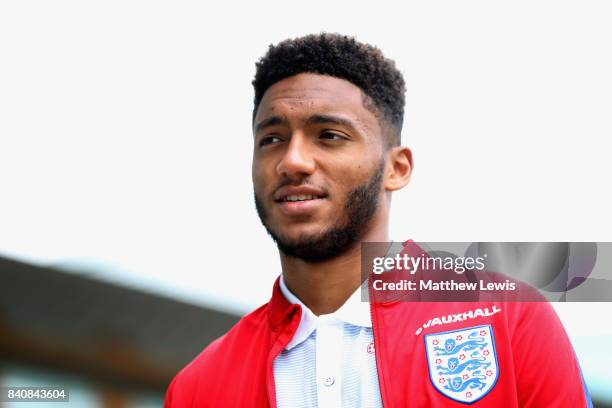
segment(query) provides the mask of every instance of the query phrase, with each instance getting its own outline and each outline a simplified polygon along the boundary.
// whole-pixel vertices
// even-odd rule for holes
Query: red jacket
[[[493,302],[429,302],[371,301],[371,308],[379,386],[384,407],[462,407],[469,403],[475,407],[568,407],[575,408],[592,406],[572,347],[559,319],[549,303]],[[288,302],[281,293],[277,279],[269,302],[243,318],[226,334],[212,343],[174,378],[168,388],[164,408],[211,407],[277,407],[272,362],[293,336],[300,322],[301,308]],[[481,370],[472,369],[482,381],[476,379],[463,381],[453,373],[471,356],[483,354],[490,360]],[[484,338],[474,340],[460,352],[453,363],[445,356],[444,341],[452,337],[449,349],[473,335]],[[492,340],[493,345],[481,348],[484,339]],[[446,378],[440,372],[450,373]],[[472,400],[478,392],[478,400]]]

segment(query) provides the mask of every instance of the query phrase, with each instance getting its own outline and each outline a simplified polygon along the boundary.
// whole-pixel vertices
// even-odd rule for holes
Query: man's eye
[[[278,137],[276,136],[269,136],[264,138],[259,142],[259,146],[262,147],[266,145],[278,142],[282,140]]]
[[[321,140],[322,139],[331,140],[343,140],[347,138],[337,133],[331,132],[325,132],[320,135]]]

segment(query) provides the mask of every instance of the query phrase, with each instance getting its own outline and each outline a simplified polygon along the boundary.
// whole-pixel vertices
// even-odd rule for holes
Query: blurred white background
[[[612,228],[609,159],[612,103],[612,5],[609,1],[419,2],[260,2],[103,1],[3,1],[0,6],[0,254],[40,264],[60,265],[105,279],[244,314],[268,299],[273,281],[280,271],[276,250],[258,220],[253,205],[250,168],[252,144],[251,119],[253,65],[271,43],[307,33],[325,31],[346,33],[380,47],[403,71],[408,87],[403,141],[414,150],[415,169],[410,186],[395,196],[391,232],[394,240],[441,241],[610,241]],[[612,307],[608,304],[566,304],[557,306],[591,383],[612,384],[607,361],[588,351],[598,344],[612,348]]]

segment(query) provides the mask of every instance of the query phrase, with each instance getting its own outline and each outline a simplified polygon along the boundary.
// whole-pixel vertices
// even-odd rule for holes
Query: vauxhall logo
[[[424,329],[438,325],[448,324],[450,323],[461,322],[469,319],[473,319],[479,317],[486,317],[491,316],[501,311],[501,309],[496,306],[492,306],[491,311],[488,307],[486,308],[479,308],[465,312],[456,314],[452,314],[440,317],[436,317],[427,321],[427,322],[417,329],[415,335],[419,335]]]

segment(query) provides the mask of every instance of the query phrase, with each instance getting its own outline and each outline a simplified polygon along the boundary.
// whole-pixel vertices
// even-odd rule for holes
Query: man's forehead
[[[360,119],[365,119],[360,116],[371,114],[363,105],[363,95],[361,89],[348,81],[330,76],[308,73],[303,73],[282,80],[272,85],[266,92],[259,106],[256,119],[260,120],[270,115],[279,114],[282,110],[286,114],[290,114],[297,109],[310,111],[315,110],[328,113],[337,112],[358,115]]]

